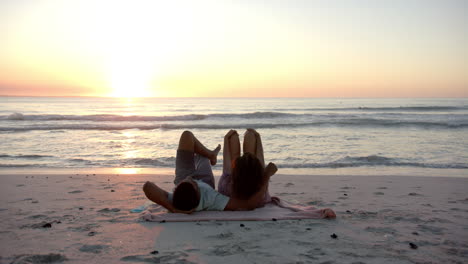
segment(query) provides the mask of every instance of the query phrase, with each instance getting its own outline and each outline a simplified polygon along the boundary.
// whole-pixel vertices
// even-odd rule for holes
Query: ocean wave
[[[428,163],[412,162],[403,160],[396,158],[391,158],[382,156],[374,155],[369,156],[351,157],[348,156],[335,161],[322,163],[286,163],[277,165],[280,168],[335,168],[358,167],[364,167],[368,166],[375,167],[381,166],[390,167],[415,167],[424,168],[447,169],[468,169],[468,164],[457,163],[453,164],[432,163]]]
[[[54,156],[46,155],[16,155],[0,154],[0,158],[17,159],[34,159],[49,158]]]
[[[137,124],[127,123],[112,124],[106,123],[92,123],[70,124],[40,124],[36,125],[6,126],[0,127],[0,132],[16,132],[42,130],[43,131],[47,130],[51,131],[56,130],[125,130],[129,129],[150,130],[157,130],[155,129],[168,130],[199,129],[239,129],[249,127],[258,129],[267,128],[289,128],[330,126],[341,127],[381,127],[396,128],[405,127],[447,129],[461,129],[468,128],[468,122],[458,121],[435,121],[431,122],[425,121],[415,121],[383,119],[361,118],[352,118],[346,119],[335,119],[319,121],[309,121],[297,123],[291,122],[249,123],[244,122],[240,123],[236,122],[210,123],[185,123],[177,124],[161,123]]]
[[[323,111],[327,111],[331,112],[336,111],[340,112],[344,111],[377,112],[392,112],[396,111],[403,112],[424,112],[447,111],[461,111],[468,110],[468,105],[464,106],[407,106],[385,107],[346,107],[324,108],[278,108],[274,111],[307,111],[305,112],[315,111],[319,112]]]
[[[1,164],[0,162],[0,168],[47,168],[48,166],[41,164]]]
[[[71,168],[94,167],[128,167],[155,168],[159,167],[168,168],[175,168],[175,157],[160,157],[158,158],[137,158],[119,159],[97,160],[93,160],[77,158],[67,159],[60,163],[43,163],[39,164],[31,163],[0,163],[0,168],[24,168],[28,167],[35,168]]]
[[[14,113],[7,115],[0,116],[0,120],[17,121],[84,121],[107,122],[140,122],[163,121],[194,121],[203,120],[211,118],[218,118],[223,119],[230,118],[253,119],[257,119],[273,118],[293,116],[299,116],[296,114],[278,112],[253,112],[251,113],[225,114],[226,113],[206,114],[207,115],[199,114],[180,115],[168,116],[146,116],[134,115],[130,116],[106,114],[92,115],[49,115],[51,114],[43,115],[25,115],[21,113]]]

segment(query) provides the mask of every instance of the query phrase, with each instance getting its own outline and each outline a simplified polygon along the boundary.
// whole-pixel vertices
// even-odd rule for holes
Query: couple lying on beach
[[[169,193],[151,182],[146,182],[142,188],[148,199],[164,207],[174,213],[190,213],[203,210],[220,211],[252,210],[263,206],[271,200],[268,190],[269,179],[277,172],[277,167],[273,162],[265,166],[262,143],[259,133],[253,129],[247,129],[244,135],[243,148],[243,155],[241,153],[239,135],[235,130],[231,130],[224,136],[223,167],[223,172],[218,184],[218,191],[215,190],[215,182],[211,166],[215,165],[217,161],[217,156],[221,148],[220,144],[213,150],[208,149],[189,131],[184,131],[180,138],[177,152],[174,184],[176,184],[173,193]],[[330,209],[326,217],[335,218],[335,213]]]

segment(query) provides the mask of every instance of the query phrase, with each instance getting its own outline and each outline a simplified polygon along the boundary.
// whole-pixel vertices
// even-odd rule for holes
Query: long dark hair
[[[264,183],[264,168],[260,161],[257,157],[250,153],[245,153],[245,154],[237,158],[232,169],[232,193],[233,197],[240,199],[249,199],[253,195],[258,192]]]

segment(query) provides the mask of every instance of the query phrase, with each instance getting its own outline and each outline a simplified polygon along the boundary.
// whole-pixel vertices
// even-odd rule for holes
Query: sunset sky
[[[57,96],[146,96],[169,97],[177,96],[230,97],[468,97],[468,0],[398,0],[384,1],[322,0],[240,0],[236,1],[210,0],[185,1],[47,0],[1,0],[0,5],[0,95]]]

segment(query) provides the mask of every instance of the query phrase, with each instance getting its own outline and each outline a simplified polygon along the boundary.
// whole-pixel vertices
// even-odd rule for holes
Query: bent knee
[[[194,136],[192,132],[188,130],[186,130],[182,132],[181,137],[182,138],[192,138]]]

